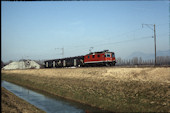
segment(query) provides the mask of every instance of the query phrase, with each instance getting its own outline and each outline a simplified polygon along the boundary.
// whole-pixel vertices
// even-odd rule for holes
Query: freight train
[[[115,54],[114,52],[109,52],[109,50],[103,50],[105,51],[93,52],[92,52],[86,55],[71,57],[58,59],[48,60],[44,61],[44,67],[47,68],[51,68],[68,67],[87,67],[91,66],[89,67],[98,66],[115,66],[116,63]]]

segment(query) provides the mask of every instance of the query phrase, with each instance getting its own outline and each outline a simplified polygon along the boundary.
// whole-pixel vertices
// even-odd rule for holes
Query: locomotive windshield
[[[110,53],[106,53],[105,56],[106,57],[111,57]]]
[[[115,57],[114,53],[112,53],[112,57]]]

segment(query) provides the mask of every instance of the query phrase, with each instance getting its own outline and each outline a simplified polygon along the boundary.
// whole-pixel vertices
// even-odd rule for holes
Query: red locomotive
[[[94,65],[95,66],[100,65],[98,66],[103,65],[110,66],[114,66],[116,62],[115,57],[115,56],[114,52],[110,52],[107,50],[106,50],[99,52],[95,52],[88,54],[84,56],[84,64],[88,66]]]
[[[79,66],[77,67],[95,66],[115,66],[116,61],[114,52],[109,52],[108,50],[104,50],[104,51],[97,52],[93,52],[88,54],[84,56],[78,56],[65,58],[59,59],[48,60],[44,62],[44,64],[45,68],[60,67],[70,67],[75,66],[75,67]]]

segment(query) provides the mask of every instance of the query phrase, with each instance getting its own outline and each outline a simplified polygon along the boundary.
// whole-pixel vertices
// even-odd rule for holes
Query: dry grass
[[[170,68],[116,68],[110,67],[112,68],[101,67],[103,68],[80,68],[72,69],[68,68],[52,69],[44,69],[34,70],[36,69],[28,70],[18,70],[2,71],[3,75],[1,78],[9,81],[29,87],[47,92],[52,94],[57,95],[73,100],[84,103],[101,108],[112,111],[120,112],[125,111],[155,111],[170,112],[169,106],[170,98],[169,100],[170,91],[169,93],[170,85]]]
[[[78,68],[70,69],[66,68],[58,69],[41,69],[33,70],[35,69],[27,70],[13,70],[5,71],[7,70],[2,70],[2,73],[23,74],[28,74],[37,76],[42,77],[54,77],[71,78],[76,78],[81,79],[88,78],[96,80],[105,80],[109,79],[109,80],[114,78],[115,79],[126,81],[126,80],[147,81],[161,82],[166,83],[170,83],[170,68],[107,68],[103,67],[105,68]]]

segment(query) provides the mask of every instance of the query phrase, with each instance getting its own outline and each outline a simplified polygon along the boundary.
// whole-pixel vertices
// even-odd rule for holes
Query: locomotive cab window
[[[115,57],[114,53],[112,53],[112,57]]]
[[[90,56],[87,57],[90,58]]]
[[[95,55],[91,56],[94,58],[95,58]]]
[[[100,57],[100,55],[97,56]]]
[[[110,54],[107,54],[107,57],[110,57]]]
[[[110,57],[110,53],[106,53],[108,54],[105,54],[105,57]]]

